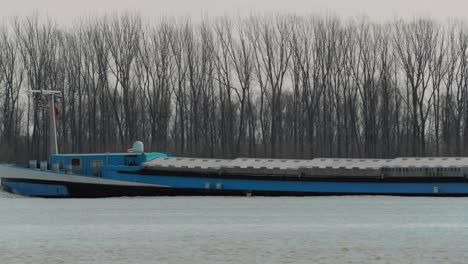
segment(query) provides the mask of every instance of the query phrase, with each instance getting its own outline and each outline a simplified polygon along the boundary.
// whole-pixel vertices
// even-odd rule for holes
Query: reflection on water
[[[423,198],[371,196],[333,197],[280,197],[276,198],[258,197],[168,197],[89,199],[41,199],[19,198],[0,192],[0,251],[2,255],[1,263],[249,263],[253,262],[264,263],[466,263],[468,256],[468,198]]]

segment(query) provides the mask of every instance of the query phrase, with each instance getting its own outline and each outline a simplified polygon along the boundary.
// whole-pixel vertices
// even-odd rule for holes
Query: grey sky
[[[274,13],[278,12],[303,14],[314,13],[331,13],[346,17],[362,15],[367,15],[373,20],[379,21],[396,17],[429,16],[441,20],[449,18],[459,18],[466,19],[468,15],[468,0],[384,0],[262,0],[150,0],[0,0],[0,14],[3,18],[18,15],[28,15],[37,10],[41,14],[45,14],[61,23],[71,24],[76,18],[83,16],[116,12],[127,10],[136,11],[148,18],[158,18],[164,15],[171,15],[182,16],[189,15],[196,19],[205,15],[212,16],[221,16],[225,14],[236,15],[247,15],[251,13]]]

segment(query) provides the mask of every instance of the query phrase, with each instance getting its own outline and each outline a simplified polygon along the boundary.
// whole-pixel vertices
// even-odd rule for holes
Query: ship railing
[[[422,167],[409,166],[407,167],[386,167],[382,168],[382,173],[387,177],[464,177],[463,168],[461,167],[430,167],[426,166]]]

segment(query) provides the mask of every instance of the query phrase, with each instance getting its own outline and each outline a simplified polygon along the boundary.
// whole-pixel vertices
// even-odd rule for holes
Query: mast
[[[54,154],[58,154],[57,134],[56,129],[55,111],[54,107],[55,109],[54,95],[51,95],[50,104],[50,145],[51,155]]]
[[[61,91],[47,90],[30,90],[27,92],[32,93],[41,93],[41,95],[46,97],[50,96],[50,99],[48,100],[50,104],[49,110],[50,118],[50,149],[51,155],[56,154],[58,154],[57,133],[56,128],[55,111],[54,106],[55,108],[55,96],[61,96]]]

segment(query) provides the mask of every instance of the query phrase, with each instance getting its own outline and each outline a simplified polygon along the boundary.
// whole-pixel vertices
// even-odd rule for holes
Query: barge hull
[[[286,191],[264,190],[220,190],[197,188],[172,188],[158,187],[136,186],[122,186],[80,183],[25,179],[13,178],[15,179],[2,178],[1,183],[4,190],[12,193],[21,195],[48,198],[93,198],[143,196],[269,196],[273,197],[278,196],[300,196],[363,195],[378,195],[401,196],[426,196],[449,197],[457,197],[468,196],[468,192],[397,192],[378,192],[363,189],[360,191],[347,192],[331,191]],[[451,186],[440,186],[448,188]]]

